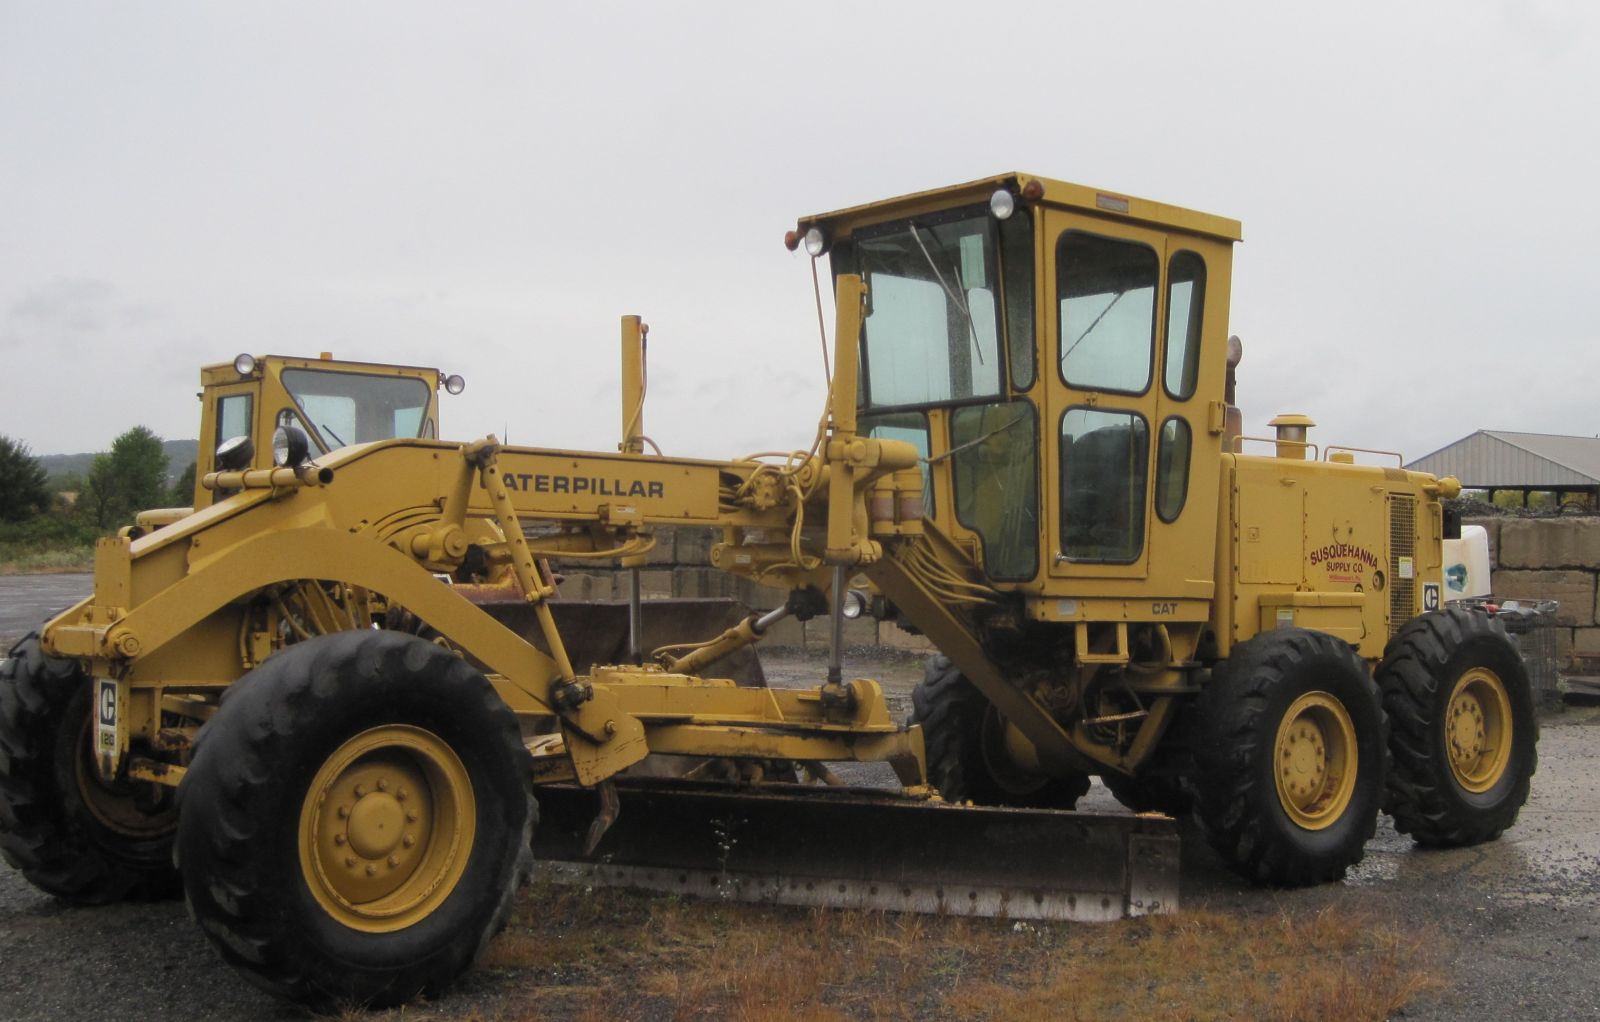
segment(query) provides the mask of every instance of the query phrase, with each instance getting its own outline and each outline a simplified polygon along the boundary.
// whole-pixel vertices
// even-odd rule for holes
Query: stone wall
[[[1565,669],[1589,673],[1600,666],[1600,575],[1600,516],[1533,518],[1495,517],[1467,519],[1464,524],[1483,525],[1489,536],[1493,594],[1501,600],[1557,600],[1561,606],[1557,617],[1557,654]]]
[[[721,538],[718,529],[686,527],[681,528],[657,527],[657,542],[640,574],[641,597],[645,600],[679,597],[722,597],[736,599],[752,609],[769,609],[781,604],[788,594],[783,590],[761,585],[710,566],[709,547]],[[564,598],[588,600],[627,600],[629,593],[629,572],[610,561],[568,560],[552,560],[553,567],[563,578],[560,589]],[[789,618],[776,625],[765,640],[766,644],[825,652],[829,642],[829,623],[825,617],[802,622]],[[886,645],[911,649],[929,648],[921,637],[909,635],[891,624],[880,625],[869,618],[846,622],[845,639],[848,646]]]

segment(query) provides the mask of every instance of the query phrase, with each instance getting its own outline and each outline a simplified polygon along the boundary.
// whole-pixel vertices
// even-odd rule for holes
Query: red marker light
[[[1037,201],[1042,198],[1044,192],[1044,188],[1041,182],[1037,179],[1031,179],[1025,183],[1022,189],[1022,194],[1024,198],[1030,201]]]
[[[784,244],[787,250],[792,252],[798,249],[801,239],[801,235],[795,230],[788,230],[784,236]]]

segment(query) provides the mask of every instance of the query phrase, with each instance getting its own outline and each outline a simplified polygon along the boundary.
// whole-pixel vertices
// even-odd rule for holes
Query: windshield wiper
[[[1112,300],[1099,314],[1094,320],[1062,354],[1061,360],[1064,364],[1066,359],[1087,337],[1094,330],[1117,303],[1128,292],[1125,290],[1116,292]]]
[[[340,447],[348,446],[326,423],[319,423],[319,428],[335,440]]]
[[[941,287],[949,298],[962,312],[968,326],[974,353],[980,366],[985,364],[978,339],[974,322],[965,293],[964,283],[961,279],[959,265],[951,267],[960,291],[952,289],[945,279],[921,238],[916,223],[911,220],[909,228],[912,237]],[[935,244],[939,240],[935,234]]]

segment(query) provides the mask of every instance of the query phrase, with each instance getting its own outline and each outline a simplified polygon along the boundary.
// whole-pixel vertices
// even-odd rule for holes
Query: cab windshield
[[[433,390],[422,380],[414,377],[386,376],[313,369],[284,369],[281,374],[282,383],[298,405],[298,411],[320,447],[326,451],[349,445],[401,437],[426,436],[432,423],[425,416]]]
[[[1013,356],[1008,362],[1013,385],[1026,387],[1032,380],[1032,262],[1031,225],[1024,209],[1005,221],[996,221],[985,208],[970,208],[892,222],[862,230],[834,253],[833,271],[860,273],[869,290],[868,307],[861,342],[861,404],[867,408],[922,406],[981,400],[1003,394],[1007,377],[1006,339]]]

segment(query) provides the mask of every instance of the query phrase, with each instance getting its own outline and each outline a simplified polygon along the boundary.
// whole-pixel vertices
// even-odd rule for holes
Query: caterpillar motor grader
[[[1442,542],[1458,530],[1443,504],[1460,486],[1351,449],[1317,450],[1303,416],[1280,416],[1262,442],[1240,435],[1227,307],[1236,221],[1031,175],[1009,174],[802,219],[785,241],[830,266],[836,311],[828,408],[809,451],[715,462],[646,454],[642,423],[646,330],[636,316],[622,320],[622,441],[614,453],[437,440],[433,370],[391,370],[376,395],[331,379],[327,400],[297,396],[288,375],[360,368],[262,359],[207,369],[205,438],[220,443],[187,513],[158,515],[97,547],[93,595],[17,646],[0,671],[0,851],[46,891],[96,901],[182,886],[194,916],[225,958],[258,983],[297,1000],[393,1001],[448,982],[472,963],[505,917],[531,855],[593,859],[601,879],[784,901],[1087,919],[1174,907],[1176,834],[1170,815],[1068,813],[1096,774],[1131,808],[1195,813],[1211,846],[1241,875],[1271,886],[1336,880],[1360,858],[1381,809],[1422,845],[1463,845],[1494,838],[1517,817],[1535,765],[1536,723],[1522,663],[1488,616],[1442,605]],[[711,564],[773,587],[775,608],[650,649],[635,588],[622,656],[573,657],[544,558],[582,556],[637,564],[657,528],[718,527]],[[880,686],[842,671],[842,620],[864,610],[926,635],[938,648],[906,724],[892,721]],[[828,615],[833,637],[828,673],[809,689],[736,685],[719,668],[787,615]],[[841,760],[888,762],[904,788],[899,798],[792,781]],[[691,758],[688,778],[634,778],[650,755]],[[521,617],[497,619],[482,591],[510,594]],[[271,464],[241,440],[273,425]]]

